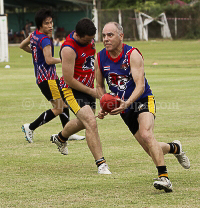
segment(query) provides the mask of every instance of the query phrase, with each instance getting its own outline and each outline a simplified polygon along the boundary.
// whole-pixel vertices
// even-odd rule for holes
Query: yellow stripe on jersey
[[[155,105],[154,96],[152,95],[150,96],[148,96],[148,108],[149,112],[153,114],[154,116],[156,112],[155,111]]]
[[[52,95],[54,101],[55,100],[61,98],[60,92],[57,85],[56,80],[48,80],[48,84]]]
[[[64,97],[66,100],[68,104],[74,113],[77,114],[77,112],[81,109],[75,98],[71,88],[64,88],[62,89],[64,96]]]

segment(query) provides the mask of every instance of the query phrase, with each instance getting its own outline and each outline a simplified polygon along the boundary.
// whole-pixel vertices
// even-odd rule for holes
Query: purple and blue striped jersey
[[[46,63],[45,58],[43,52],[44,47],[45,47],[48,45],[50,45],[52,50],[52,58],[54,55],[54,48],[52,40],[46,35],[42,33],[41,33],[37,30],[33,32],[32,32],[30,36],[30,44],[32,52],[32,55],[34,66],[35,75],[36,79],[36,83],[39,84],[44,81],[49,80],[53,80],[58,79],[58,77],[56,73],[56,68],[55,64],[49,65]]]
[[[136,50],[142,55],[138,49],[131,46],[129,46],[125,44],[123,44],[123,49],[121,53],[117,58],[113,59],[106,50],[105,48],[102,50],[97,54],[98,60],[98,64],[103,76],[106,80],[108,85],[111,92],[120,97],[120,99],[127,101],[129,97],[130,97],[136,86],[130,70],[130,56],[133,50]],[[143,94],[139,97],[137,101],[152,94],[152,92],[146,78],[144,78],[145,80],[145,89]],[[126,113],[129,109],[129,108],[125,110]]]

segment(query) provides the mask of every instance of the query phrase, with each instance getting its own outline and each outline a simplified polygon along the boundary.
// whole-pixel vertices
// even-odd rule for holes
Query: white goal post
[[[9,58],[8,49],[8,30],[7,17],[8,16],[4,15],[4,4],[3,0],[0,0],[0,62],[8,62]]]
[[[144,40],[148,41],[148,26],[151,22],[156,21],[159,25],[160,23],[161,29],[161,35],[163,38],[167,38],[172,39],[169,27],[165,13],[161,13],[157,18],[153,18],[150,16],[141,12],[137,13],[135,13],[136,18],[136,22],[138,31],[139,38],[140,40]],[[161,20],[158,19],[160,18]]]
[[[96,0],[93,0],[93,22],[97,30],[96,31],[95,37],[95,41],[98,42],[98,12],[96,6]]]
[[[8,46],[8,31],[7,20],[7,16],[5,15],[0,15],[0,62],[7,62],[9,61]]]

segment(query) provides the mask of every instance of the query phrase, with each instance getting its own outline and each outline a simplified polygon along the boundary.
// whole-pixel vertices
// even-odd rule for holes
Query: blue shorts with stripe
[[[145,112],[149,112],[153,114],[155,118],[156,110],[156,108],[154,96],[152,95],[150,95],[138,101],[133,103],[131,106],[129,111],[125,113],[122,113],[120,114],[125,123],[128,127],[130,131],[131,131],[133,135],[135,135],[139,128],[138,118],[139,114]]]

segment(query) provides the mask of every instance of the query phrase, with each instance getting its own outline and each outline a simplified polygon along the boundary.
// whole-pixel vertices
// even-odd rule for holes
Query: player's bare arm
[[[136,85],[135,89],[127,101],[122,101],[124,100],[119,99],[120,105],[120,107],[115,109],[110,112],[111,115],[115,115],[120,113],[126,109],[127,108],[141,96],[144,91],[145,84],[144,81],[144,64],[142,56],[141,56],[137,50],[135,50],[131,53],[130,60],[130,65],[132,76]]]
[[[50,45],[46,45],[48,46],[44,47],[43,52],[45,59],[46,63],[49,65],[60,63],[61,63],[61,62],[60,58],[56,58],[52,57],[52,50]]]
[[[92,89],[93,88],[88,87],[75,79],[74,78],[74,69],[76,57],[76,54],[74,50],[69,47],[64,47],[61,52],[62,60],[62,71],[65,82],[68,85],[72,88],[78,91],[84,92],[85,93],[91,95],[91,96],[96,98],[97,97],[96,88]]]
[[[104,77],[103,77],[98,64],[98,60],[96,56],[95,63],[96,79],[96,83],[97,95],[99,99],[106,93],[106,90],[104,81]],[[103,119],[108,113],[104,111],[101,108],[100,111],[98,113],[98,117],[99,119]]]
[[[95,62],[95,66],[96,78],[96,83],[97,95],[99,99],[106,93],[105,85],[104,81],[104,77],[103,77],[98,64],[98,60],[96,56]]]
[[[127,107],[128,107],[140,97],[143,93],[145,88],[144,75],[144,62],[142,57],[137,50],[134,50],[131,55],[130,60],[130,65],[132,76],[135,82],[136,86],[136,87],[132,94],[126,102]]]
[[[25,51],[29,53],[32,53],[30,46],[29,47],[30,41],[30,36],[29,36],[21,42],[19,47]]]

